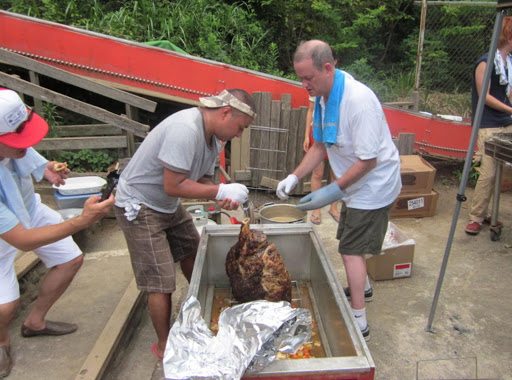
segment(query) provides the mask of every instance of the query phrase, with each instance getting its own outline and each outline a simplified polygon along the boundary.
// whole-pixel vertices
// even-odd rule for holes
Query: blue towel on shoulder
[[[340,70],[336,68],[333,86],[329,95],[325,108],[325,113],[324,120],[322,120],[322,112],[320,104],[320,97],[316,97],[315,102],[313,126],[313,137],[315,141],[322,142],[328,147],[336,143],[340,105],[343,97],[345,81],[345,74]]]

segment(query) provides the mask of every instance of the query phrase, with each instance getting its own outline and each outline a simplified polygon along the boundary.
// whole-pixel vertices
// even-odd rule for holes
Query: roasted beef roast
[[[266,235],[260,231],[250,229],[249,220],[247,217],[242,224],[238,242],[228,252],[225,263],[226,271],[231,283],[233,296],[240,302],[247,302],[256,300],[283,301],[291,302],[291,282],[289,274],[285,267],[282,259],[274,243],[269,242]]]

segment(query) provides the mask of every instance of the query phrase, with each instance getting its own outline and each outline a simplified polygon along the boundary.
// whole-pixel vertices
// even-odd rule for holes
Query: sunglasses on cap
[[[25,105],[27,107],[28,111],[28,115],[26,120],[21,123],[20,124],[12,133],[14,133],[18,134],[22,133],[25,128],[26,125],[31,121],[33,113],[33,108]]]

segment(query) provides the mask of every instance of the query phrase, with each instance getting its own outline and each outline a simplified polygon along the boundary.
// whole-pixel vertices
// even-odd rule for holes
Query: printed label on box
[[[424,197],[419,198],[408,200],[408,210],[411,210],[425,207],[424,202]]]
[[[412,264],[410,261],[409,263],[405,263],[395,264],[394,267],[393,278],[408,277],[412,276],[411,275]]]

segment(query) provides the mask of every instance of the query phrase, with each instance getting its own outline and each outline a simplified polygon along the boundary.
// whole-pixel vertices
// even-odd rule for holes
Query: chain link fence
[[[458,114],[465,117],[470,117],[471,95],[471,82],[474,63],[480,56],[489,50],[497,11],[496,2],[440,1],[426,1],[426,15],[421,67],[417,68],[419,72],[420,109],[435,113],[441,113]],[[422,1],[415,1],[418,13],[421,14]]]

